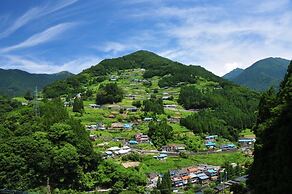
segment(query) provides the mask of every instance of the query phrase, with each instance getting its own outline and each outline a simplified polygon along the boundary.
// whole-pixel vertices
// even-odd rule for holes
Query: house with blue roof
[[[135,145],[139,143],[135,140],[130,140],[128,143],[131,145]]]
[[[205,143],[205,146],[210,149],[214,149],[216,147],[216,143],[214,142],[209,142]]]
[[[123,126],[124,129],[132,129],[133,125],[132,123],[125,123]]]

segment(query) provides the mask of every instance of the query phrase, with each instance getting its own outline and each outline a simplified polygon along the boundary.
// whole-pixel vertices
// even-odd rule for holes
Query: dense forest
[[[34,91],[36,86],[37,86],[39,90],[43,89],[46,86],[52,83],[57,80],[63,80],[72,76],[74,75],[68,72],[63,72],[52,74],[34,74],[19,70],[15,69],[11,69],[5,70],[0,68],[0,95],[15,96],[23,95],[28,91]]]
[[[80,123],[81,122],[69,116],[67,111],[59,100],[40,103],[39,116],[33,107],[29,106],[21,107],[18,103],[1,96],[0,135],[0,188],[23,190],[32,190],[47,186],[50,190],[59,189],[89,190],[98,187],[113,188],[112,193],[118,193],[126,188],[138,192],[143,192],[144,185],[146,184],[146,178],[134,169],[129,171],[119,165],[109,161],[105,161],[97,154],[93,150],[92,144],[89,138],[89,134]]]
[[[179,97],[178,102],[183,105],[187,109],[195,109],[202,110],[197,113],[195,113],[181,120],[182,125],[190,129],[195,133],[201,133],[218,134],[233,141],[236,140],[241,129],[252,128],[256,120],[256,109],[258,102],[258,94],[243,88],[226,85],[223,89],[203,90],[203,91],[198,89],[194,86],[188,86],[182,87]]]
[[[288,70],[283,82],[281,84],[280,90],[277,94],[272,89],[264,93],[259,104],[259,110],[257,123],[254,129],[257,138],[254,155],[254,162],[251,169],[250,174],[249,184],[254,193],[260,194],[291,193],[292,177],[292,156],[290,153],[292,135],[291,131],[292,127],[291,119],[292,121],[292,63],[290,63]]]

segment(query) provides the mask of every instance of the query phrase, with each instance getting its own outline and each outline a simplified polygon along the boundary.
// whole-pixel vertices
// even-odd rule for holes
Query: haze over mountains
[[[72,73],[65,71],[53,74],[34,74],[23,71],[22,70],[12,69],[4,70],[6,69],[0,69],[0,94],[11,96],[23,95],[26,92],[35,90],[36,85],[39,89],[41,89],[48,84],[52,83],[57,80],[62,80],[67,78],[73,75]]]
[[[223,78],[227,79],[233,82],[246,87],[259,91],[263,91],[269,89],[270,87],[279,88],[279,85],[281,81],[284,77],[288,67],[290,61],[286,59],[280,58],[275,58],[271,57],[264,59],[260,60],[253,64],[249,67],[243,70],[238,68],[230,72],[223,76]]]

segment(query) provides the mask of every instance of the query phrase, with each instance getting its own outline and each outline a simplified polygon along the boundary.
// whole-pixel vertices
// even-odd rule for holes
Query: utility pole
[[[34,107],[35,115],[36,117],[40,116],[39,106],[38,101],[38,92],[37,87],[36,85],[34,96]]]

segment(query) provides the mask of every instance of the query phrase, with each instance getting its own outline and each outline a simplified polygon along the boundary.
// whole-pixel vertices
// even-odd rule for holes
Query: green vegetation
[[[217,142],[218,146],[231,142],[225,138],[235,141],[241,131],[247,128],[251,128],[256,119],[254,114],[257,104],[257,93],[248,90],[232,84],[199,67],[194,66],[188,67],[146,51],[139,51],[126,56],[102,61],[99,65],[90,68],[77,75],[62,81],[58,81],[42,90],[45,98],[39,99],[40,117],[34,109],[36,105],[22,98],[16,98],[22,102],[28,102],[28,106],[22,106],[14,100],[1,97],[0,122],[0,150],[0,173],[0,188],[4,188],[37,191],[50,185],[52,191],[57,193],[65,189],[72,188],[72,192],[90,191],[111,188],[111,193],[145,193],[146,175],[151,172],[164,173],[170,170],[204,163],[223,166],[229,163],[235,163],[246,166],[253,160],[240,152],[226,153],[201,154],[193,155],[193,151],[206,151],[205,138],[206,134],[219,135]],[[156,160],[151,153],[167,144],[184,144],[187,151],[176,156],[169,156],[164,160]],[[134,140],[138,132],[150,136],[150,142],[128,144],[130,140]],[[132,153],[121,155],[113,151],[113,157],[108,151],[115,146],[125,149],[131,147]],[[140,166],[125,168],[130,162],[135,162]],[[73,106],[64,107],[64,102],[69,102]],[[149,117],[154,120],[150,122],[143,119]],[[92,104],[106,105],[93,107]],[[16,184],[12,185],[13,180]]]
[[[291,123],[292,113],[292,64],[291,62],[288,68],[288,72],[285,77],[278,94],[275,93],[272,89],[264,93],[259,104],[259,111],[257,123],[254,129],[257,139],[255,146],[255,158],[250,173],[250,177],[249,184],[255,193],[264,193],[268,194],[277,193],[290,193],[292,181],[291,176],[292,163],[290,151],[291,143],[291,131],[292,127]]]
[[[93,151],[92,146],[88,138],[88,134],[78,121],[69,117],[61,102],[55,101],[42,104],[41,109],[41,117],[35,116],[33,109],[29,107],[20,108],[6,113],[4,121],[1,126],[0,151],[0,170],[1,174],[0,179],[0,187],[4,188],[24,190],[46,185],[48,182],[52,188],[68,188],[69,185],[72,188],[85,188],[85,185],[79,180],[87,173],[91,173],[94,168],[99,162],[99,157]]]
[[[73,112],[77,112],[82,113],[84,112],[84,108],[83,101],[81,98],[75,97],[73,104]]]
[[[143,101],[143,111],[147,112],[151,112],[157,114],[162,114],[164,113],[163,102],[161,98],[156,98],[155,96],[151,96],[151,98]]]
[[[168,143],[173,137],[173,131],[172,127],[168,125],[166,121],[163,121],[159,122],[150,122],[149,125],[149,130],[148,135],[152,141],[155,146],[159,148]]]
[[[100,86],[100,87],[96,96],[96,103],[100,105],[106,104],[108,103],[112,104],[113,103],[121,102],[123,98],[123,93],[122,89],[118,87],[116,83],[108,83],[108,84]]]
[[[51,98],[60,96],[66,94],[70,96],[81,92],[81,93],[86,91],[86,87],[90,85],[102,82],[111,74],[116,71],[134,69],[143,68],[146,70],[143,75],[144,79],[149,79],[158,76],[163,78],[159,80],[158,86],[162,87],[169,86],[175,86],[182,83],[195,83],[197,77],[200,77],[222,83],[223,84],[230,84],[230,83],[221,78],[216,76],[210,72],[199,66],[186,66],[184,65],[159,56],[151,52],[145,51],[138,51],[131,54],[125,56],[112,59],[106,59],[102,61],[97,65],[85,70],[79,74],[69,78],[67,80],[63,81],[56,82],[49,86],[45,87],[44,92],[43,90],[45,96]],[[155,86],[155,84],[151,82],[143,82],[146,83],[152,83],[150,84],[145,84],[148,86]]]
[[[289,64],[289,60],[284,59],[280,58],[267,58],[259,61],[258,61],[246,69],[237,76],[234,77],[229,80],[233,81],[233,82],[241,85],[255,90],[262,91],[268,90],[271,86],[278,89],[281,82],[281,81],[285,75],[286,72]]]
[[[202,91],[197,89],[196,86],[186,86],[181,89],[181,91],[178,102],[187,108],[192,108],[199,109],[205,108],[205,109],[182,119],[181,124],[196,133],[202,133],[217,134],[222,136],[231,140],[237,140],[240,130],[247,128],[251,128],[254,124],[256,120],[256,115],[255,113],[258,102],[257,94],[238,87],[230,86],[226,86],[223,89],[207,90]]]
[[[0,69],[0,95],[13,96],[19,96],[23,95],[28,91],[34,91],[36,86],[40,89],[41,89],[57,80],[63,80],[74,75],[68,72],[62,72],[54,74],[31,74],[27,72],[19,70],[8,70]]]
[[[160,179],[157,184],[157,190],[160,192],[158,193],[165,194],[171,194],[172,192],[172,183],[169,172],[165,172],[167,173],[164,173],[162,178],[160,182]]]

